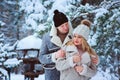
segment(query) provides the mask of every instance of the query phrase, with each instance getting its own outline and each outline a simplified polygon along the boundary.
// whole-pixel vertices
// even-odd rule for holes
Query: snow
[[[35,35],[31,35],[29,36],[25,38],[24,38],[18,42],[16,50],[29,49],[40,49],[42,41],[40,38]]]
[[[30,15],[26,15],[25,20],[26,20],[26,24],[30,26],[32,26],[33,29],[36,29],[40,31],[40,30],[44,30],[45,26],[41,24],[38,25],[36,22],[37,20],[40,21],[42,20],[44,16],[43,14],[46,10],[42,4],[41,4],[40,0],[22,0],[22,2],[20,2],[21,7],[21,11],[24,10],[27,14],[30,14]],[[35,35],[31,35],[29,36],[25,38],[24,38],[18,42],[16,50],[17,48],[17,50],[26,49],[40,49],[42,40]],[[75,0],[52,0],[56,2],[54,2],[52,7],[51,10],[48,11],[49,16],[48,19],[51,18],[52,20],[53,12],[56,8],[57,9],[63,12],[65,12],[69,9],[67,8],[71,5],[67,5],[71,2]],[[113,77],[113,80],[117,80],[119,79],[114,76],[110,76],[113,75],[109,73],[109,70],[105,72],[100,69],[99,69],[97,73],[91,80],[111,80]],[[5,65],[14,66],[18,65],[21,61],[20,61],[15,58],[11,59],[9,59],[4,63]],[[102,16],[104,14],[108,13],[108,10],[104,8],[101,8],[94,11],[96,14],[97,12],[96,17],[97,18],[98,18]],[[13,74],[12,72],[11,76],[11,80],[24,80],[24,75],[18,74]],[[9,44],[7,44],[3,46],[2,45],[4,44],[0,43],[0,47],[2,51],[5,51],[6,47],[8,50],[12,50],[15,46],[16,44],[16,42],[14,46],[10,47],[9,48]],[[90,40],[91,45],[93,46],[97,45],[96,40],[97,36],[98,38],[99,33],[95,33],[97,34],[93,35],[92,40]],[[36,80],[46,80],[44,79],[44,75],[45,74],[41,75],[37,78],[34,79]],[[0,69],[0,73],[1,71],[4,75],[8,75],[7,74],[6,70],[5,70],[1,68]],[[51,3],[49,1],[45,1],[47,2],[44,4],[46,6]],[[0,24],[1,26],[5,25],[5,23],[1,21],[0,20]],[[113,15],[114,16],[109,19],[112,20],[113,20],[116,15],[117,14]],[[0,56],[2,56],[8,53],[4,52],[3,54],[0,54]],[[120,32],[118,31],[116,31],[116,34]],[[97,22],[94,22],[94,24],[97,24]],[[4,35],[2,34],[1,34],[0,37]],[[34,14],[31,14],[30,13],[33,13],[34,10]],[[116,13],[119,14],[120,14],[120,12]],[[112,26],[108,26],[106,27],[110,27]],[[117,50],[115,50],[116,52],[117,54]],[[2,40],[2,39],[0,40],[1,42]],[[5,59],[0,59],[3,60]]]
[[[111,75],[113,75],[108,72],[98,71],[96,75],[89,80],[111,80]],[[15,75],[17,74],[11,74],[11,80],[24,80],[24,75],[19,74]],[[34,79],[36,80],[45,80],[44,76],[46,75],[43,74],[42,75],[38,75],[40,76]],[[114,80],[118,80],[119,79],[113,76],[114,78]]]
[[[96,40],[98,36],[99,35],[94,34],[91,39],[88,40],[88,43],[92,46],[93,46],[97,45]]]
[[[4,75],[8,76],[7,71],[2,68],[0,68],[0,72],[3,72]]]
[[[58,9],[63,12],[64,11],[67,9],[65,7],[69,6],[68,5],[69,0],[64,1],[66,0],[56,0],[54,3],[52,8],[55,10],[56,9]]]
[[[0,20],[0,25],[3,26],[5,25],[5,23],[1,21]]]
[[[103,14],[105,14],[109,12],[107,9],[103,8],[100,8],[93,11],[94,12],[96,13],[96,19],[101,18],[99,17],[103,16]],[[97,22],[94,22],[94,24],[97,24]]]
[[[18,60],[15,58],[11,58],[13,59],[7,59],[4,63],[5,66],[8,67],[14,67],[20,64],[21,61],[22,63],[22,60]]]
[[[111,75],[108,68],[106,71],[107,72],[102,71],[99,67],[98,70],[97,74],[93,77],[91,77],[93,78],[89,80],[111,80],[113,77],[113,80],[117,80],[119,79],[112,74]]]
[[[11,74],[11,80],[24,80],[24,75],[18,74],[19,75],[13,74]],[[36,78],[33,80],[46,80],[44,78],[44,74],[42,75],[40,75]]]

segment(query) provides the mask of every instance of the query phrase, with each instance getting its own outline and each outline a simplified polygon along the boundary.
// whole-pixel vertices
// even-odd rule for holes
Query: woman
[[[91,23],[90,22],[89,20],[83,20],[80,25],[75,28],[73,32],[73,39],[66,44],[62,49],[65,51],[66,55],[64,58],[58,58],[56,62],[56,67],[60,72],[60,80],[87,80],[96,74],[96,65],[91,63],[91,57],[97,57],[96,53],[93,50],[89,45],[87,42],[90,30],[89,28]]]

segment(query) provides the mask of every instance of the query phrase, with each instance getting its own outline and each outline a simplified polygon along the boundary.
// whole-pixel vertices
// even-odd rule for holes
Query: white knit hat
[[[80,22],[82,23],[76,27],[73,31],[73,35],[76,34],[80,35],[86,39],[87,40],[88,40],[90,31],[89,27],[90,27],[91,22],[88,20],[84,20]]]

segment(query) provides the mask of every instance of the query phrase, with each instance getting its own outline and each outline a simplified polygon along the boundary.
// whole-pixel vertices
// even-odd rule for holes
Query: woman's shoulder
[[[51,37],[49,32],[48,32],[44,34],[42,38],[44,40],[49,40],[50,38]]]
[[[69,40],[66,44],[66,48],[69,50],[73,50],[77,48],[76,47],[71,39],[70,42]]]
[[[69,53],[75,52],[79,52],[78,51],[76,47],[73,43],[74,42],[70,41],[66,44],[65,51]]]

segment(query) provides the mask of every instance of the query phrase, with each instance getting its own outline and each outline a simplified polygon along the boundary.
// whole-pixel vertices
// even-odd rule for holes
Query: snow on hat
[[[82,20],[80,25],[77,26],[73,31],[73,35],[76,34],[80,35],[86,39],[87,40],[88,40],[90,31],[90,27],[91,23],[89,20],[85,19],[86,20]]]
[[[64,13],[60,12],[57,10],[55,10],[54,13],[53,19],[55,27],[57,27],[66,22],[68,22],[68,19]]]

